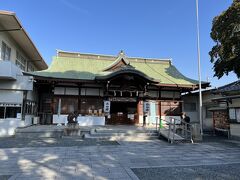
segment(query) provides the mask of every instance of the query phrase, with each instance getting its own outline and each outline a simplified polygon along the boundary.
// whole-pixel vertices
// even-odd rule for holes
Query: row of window
[[[30,71],[30,72],[34,71],[34,68],[32,64],[28,63],[27,62],[26,58],[24,58],[17,50],[16,52],[16,64],[20,69],[24,71]],[[11,58],[11,49],[6,43],[2,42],[1,55],[1,59],[4,60],[8,60],[8,62]],[[27,70],[26,70],[26,66],[27,66]]]
[[[22,110],[21,104],[4,104],[0,103],[0,119],[13,118],[21,118],[21,113],[23,113],[23,117],[25,115],[36,115],[37,113],[37,106],[36,102],[27,100],[24,102],[23,111],[24,112],[21,112]]]

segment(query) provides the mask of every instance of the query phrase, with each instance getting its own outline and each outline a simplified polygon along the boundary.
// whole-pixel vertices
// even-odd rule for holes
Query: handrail
[[[181,119],[180,120],[182,126],[179,127],[179,129],[183,130],[183,135],[185,139],[189,139],[193,144],[192,128],[192,124],[186,122]],[[174,119],[176,120],[175,117]]]
[[[181,119],[180,122],[181,123],[176,123],[179,122],[179,119],[177,119],[172,117],[171,116],[169,121],[165,120],[164,120],[160,118],[159,123],[159,133],[161,132],[161,128],[163,128],[163,121],[169,127],[164,129],[168,129],[168,134],[167,136],[168,142],[174,143],[175,142],[175,138],[176,134],[182,137],[187,140],[190,140],[193,144],[192,130],[192,126],[191,124],[186,122]],[[181,132],[181,134],[178,133],[177,130],[180,130]],[[172,131],[172,137],[170,140],[170,135]],[[179,126],[176,129],[176,127],[178,124]]]

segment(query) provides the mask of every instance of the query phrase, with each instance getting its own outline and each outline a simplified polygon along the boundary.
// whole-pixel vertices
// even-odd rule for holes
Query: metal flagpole
[[[199,24],[199,17],[198,13],[199,15],[198,8],[198,0],[196,0],[196,12],[197,34],[197,45],[198,61],[198,72],[199,88],[199,114],[200,128],[200,132],[202,136],[203,134],[203,127],[202,110],[202,95],[201,78],[201,70],[200,53],[200,41]]]

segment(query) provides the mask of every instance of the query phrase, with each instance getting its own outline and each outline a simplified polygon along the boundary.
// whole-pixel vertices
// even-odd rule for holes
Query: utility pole
[[[197,45],[198,61],[198,72],[199,88],[199,114],[200,128],[200,132],[202,136],[203,134],[203,127],[202,110],[202,94],[201,73],[201,69],[200,48],[200,40],[199,23],[199,19],[198,4],[198,0],[196,0],[196,15],[197,31]]]

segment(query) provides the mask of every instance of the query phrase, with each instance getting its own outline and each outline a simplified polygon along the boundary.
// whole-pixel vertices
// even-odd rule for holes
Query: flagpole
[[[197,45],[198,61],[198,72],[199,88],[199,114],[200,128],[200,132],[202,136],[203,134],[203,127],[202,110],[202,94],[201,77],[201,63],[200,59],[201,61],[200,54],[200,40],[199,23],[199,17],[198,4],[198,0],[196,0],[196,15],[197,31]]]

